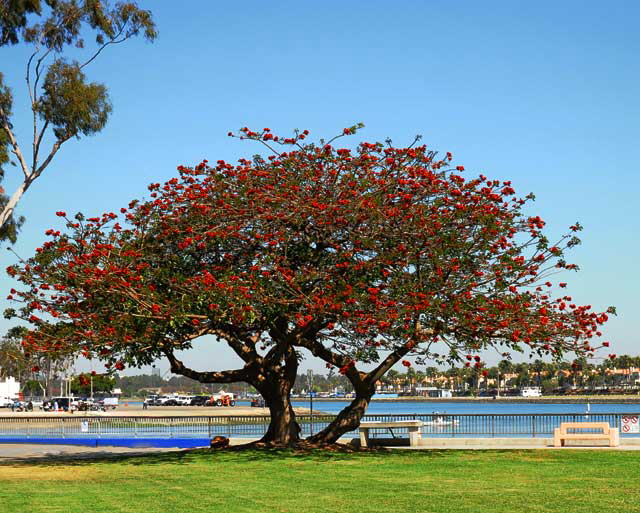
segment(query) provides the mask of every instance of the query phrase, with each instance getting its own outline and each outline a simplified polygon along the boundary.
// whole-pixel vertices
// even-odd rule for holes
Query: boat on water
[[[452,418],[452,416],[445,413],[433,412],[431,420],[427,421],[423,421],[423,424],[432,426],[437,427],[454,426],[459,425],[460,421],[457,419]]]

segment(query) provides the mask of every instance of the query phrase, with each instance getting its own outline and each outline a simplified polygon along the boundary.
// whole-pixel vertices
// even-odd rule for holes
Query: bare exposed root
[[[312,443],[305,440],[298,440],[287,444],[276,442],[255,441],[240,445],[235,445],[222,448],[212,448],[212,450],[238,451],[255,450],[262,450],[266,451],[287,449],[302,453],[307,452],[320,450],[329,452],[350,453],[357,452],[386,451],[388,450],[380,447],[371,447],[363,448],[358,445],[334,443]]]

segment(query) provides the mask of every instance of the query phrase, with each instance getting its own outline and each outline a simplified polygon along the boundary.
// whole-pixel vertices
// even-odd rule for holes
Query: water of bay
[[[434,413],[463,414],[534,414],[557,413],[586,413],[588,407],[591,413],[619,413],[640,414],[640,404],[618,403],[597,404],[584,402],[576,403],[520,403],[496,401],[461,402],[451,402],[445,401],[431,402],[391,400],[378,401],[374,400],[370,404],[367,410],[367,414],[430,414]],[[314,400],[313,406],[314,412],[320,412],[336,414],[349,404],[349,401],[330,401]],[[309,408],[310,404],[308,399],[293,399],[294,407]],[[250,401],[239,400],[236,405],[250,407]],[[141,406],[143,401],[127,401],[130,406]]]
[[[640,404],[609,403],[605,404],[572,403],[516,403],[496,401],[486,402],[445,402],[387,401],[372,401],[367,410],[367,414],[430,414],[435,412],[453,414],[534,414],[557,413],[586,413],[588,408],[592,414],[599,413],[629,413],[638,414],[640,410]],[[346,401],[314,401],[313,407],[314,411],[329,413],[337,413],[350,403]],[[309,404],[308,400],[294,400],[294,406],[309,408]]]

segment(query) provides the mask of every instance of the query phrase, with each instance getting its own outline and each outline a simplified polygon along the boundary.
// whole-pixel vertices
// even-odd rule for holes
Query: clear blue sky
[[[547,220],[551,234],[559,234],[578,219],[584,225],[583,244],[569,258],[580,265],[581,272],[565,276],[575,300],[601,309],[615,304],[620,314],[605,327],[615,353],[639,353],[637,294],[640,284],[638,222],[640,107],[638,99],[640,40],[637,23],[640,18],[640,3],[633,1],[514,2],[510,1],[394,1],[365,0],[312,2],[189,2],[189,10],[182,3],[141,1],[140,6],[153,10],[160,34],[155,44],[134,41],[106,52],[86,71],[91,79],[108,83],[115,111],[106,129],[95,137],[66,143],[50,167],[19,204],[19,213],[28,217],[15,251],[29,257],[49,227],[61,227],[55,211],[95,213],[113,210],[146,193],[146,184],[170,178],[179,164],[191,165],[204,158],[232,160],[261,151],[253,144],[227,138],[227,132],[245,125],[285,133],[294,128],[309,129],[315,137],[331,136],[357,121],[367,125],[357,137],[371,141],[390,137],[400,146],[419,133],[431,148],[454,152],[455,160],[470,172],[513,181],[518,193],[534,192],[538,198],[531,211]],[[23,146],[28,149],[30,128],[23,80],[26,50],[18,47],[0,49],[0,69],[15,87],[16,105],[14,122]],[[201,348],[186,360],[203,368],[224,368],[235,361],[226,349]],[[7,252],[2,255],[3,266],[13,263],[16,257]],[[2,273],[2,290],[8,290],[14,284]],[[10,191],[14,182],[9,178],[3,183]]]

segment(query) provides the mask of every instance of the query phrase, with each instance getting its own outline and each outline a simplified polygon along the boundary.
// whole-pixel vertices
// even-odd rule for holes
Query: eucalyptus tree
[[[148,41],[153,41],[158,34],[150,12],[139,8],[135,2],[119,2],[112,6],[108,0],[43,0],[0,0],[0,50],[5,53],[9,46],[23,44],[29,47],[29,56],[25,65],[25,78],[29,99],[30,121],[14,114],[13,93],[0,69],[0,181],[13,166],[19,170],[21,182],[9,196],[0,186],[0,238],[14,242],[23,218],[14,216],[17,205],[25,193],[47,168],[62,146],[71,139],[97,134],[105,127],[112,109],[107,86],[98,82],[91,82],[86,74],[90,64],[106,49],[123,43],[140,34]],[[31,137],[29,143],[19,142],[15,127],[19,125],[28,126]],[[85,36],[91,34],[95,37],[95,44],[85,47]],[[19,72],[16,68],[4,72]]]

